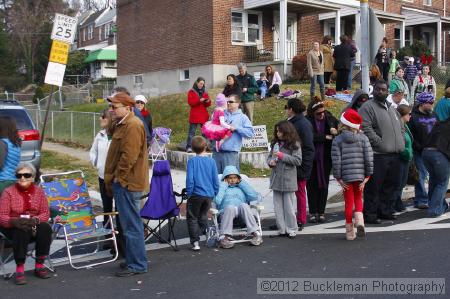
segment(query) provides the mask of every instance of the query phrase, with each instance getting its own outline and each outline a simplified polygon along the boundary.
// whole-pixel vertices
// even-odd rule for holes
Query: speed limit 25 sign
[[[77,18],[72,17],[60,14],[55,14],[55,18],[51,36],[51,39],[56,40],[62,41],[67,43],[72,44],[74,41],[77,25]]]

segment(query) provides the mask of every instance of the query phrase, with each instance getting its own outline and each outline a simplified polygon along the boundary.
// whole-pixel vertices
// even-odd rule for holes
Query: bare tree
[[[60,0],[15,0],[12,5],[9,14],[9,20],[13,41],[17,42],[17,53],[19,57],[23,57],[24,62],[26,66],[26,72],[28,79],[33,83],[35,79],[35,64],[40,43],[49,42],[51,26],[51,22],[56,12],[62,13],[66,13],[68,7],[67,3]]]

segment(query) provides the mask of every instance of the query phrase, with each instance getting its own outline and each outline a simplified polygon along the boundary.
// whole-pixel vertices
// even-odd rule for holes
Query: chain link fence
[[[100,113],[86,112],[62,111],[51,110],[49,113],[46,129],[46,137],[59,142],[71,142],[86,147],[90,147],[96,134],[97,134],[100,129],[99,124]],[[45,110],[35,109],[27,109],[33,121],[39,130],[41,130],[45,119]]]

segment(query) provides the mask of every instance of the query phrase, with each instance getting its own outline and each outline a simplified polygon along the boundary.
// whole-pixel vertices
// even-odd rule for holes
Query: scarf
[[[194,83],[193,90],[200,96],[198,97],[202,98],[204,93],[205,93],[205,85],[202,89],[198,89],[197,85],[195,84]]]
[[[142,116],[143,117],[147,117],[149,115],[149,111],[144,108],[144,109],[140,111]]]
[[[32,194],[34,193],[35,185],[33,184],[29,187],[26,189],[25,189],[20,185],[17,183],[16,182],[16,187],[23,199],[23,213],[25,214],[29,214],[29,210],[31,209],[31,204]]]

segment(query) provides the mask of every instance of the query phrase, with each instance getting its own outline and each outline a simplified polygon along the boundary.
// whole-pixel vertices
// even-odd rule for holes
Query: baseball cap
[[[145,96],[141,95],[136,95],[134,99],[136,102],[139,101],[144,102],[142,103],[147,104],[147,100]]]

